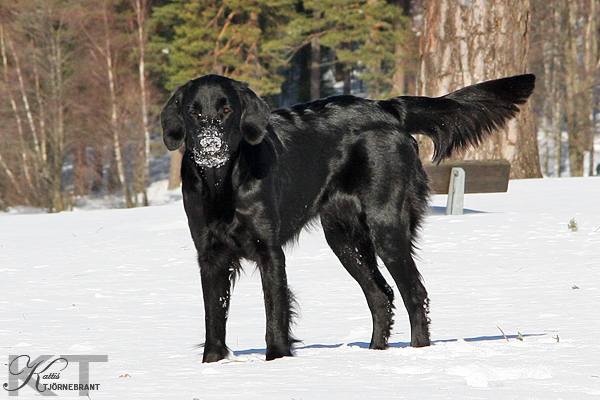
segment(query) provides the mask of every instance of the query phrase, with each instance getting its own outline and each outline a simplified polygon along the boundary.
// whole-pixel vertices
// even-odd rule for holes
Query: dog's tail
[[[433,140],[435,148],[433,161],[438,163],[451,155],[454,150],[460,150],[472,145],[478,145],[495,130],[502,127],[520,111],[517,105],[525,103],[534,90],[536,77],[532,74],[526,74],[484,82],[466,87],[441,97],[435,98],[406,96],[398,97],[385,101],[395,109],[403,130],[410,134],[425,134]]]

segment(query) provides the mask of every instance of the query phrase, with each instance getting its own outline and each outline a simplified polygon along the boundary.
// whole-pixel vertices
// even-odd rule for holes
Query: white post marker
[[[463,214],[465,185],[465,172],[463,168],[457,167],[453,167],[451,173],[446,210],[446,215],[459,215]]]

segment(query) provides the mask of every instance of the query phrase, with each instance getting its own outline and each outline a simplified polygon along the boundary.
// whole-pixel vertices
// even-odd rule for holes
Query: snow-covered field
[[[461,399],[600,399],[600,177],[511,181],[506,194],[465,195],[465,216],[443,216],[446,196],[435,196],[421,240],[419,267],[431,297],[432,347],[415,349],[408,347],[410,332],[406,313],[399,300],[390,350],[369,351],[371,323],[366,303],[357,284],[347,274],[325,244],[320,228],[302,235],[299,245],[287,250],[289,280],[300,306],[295,335],[303,340],[293,358],[264,362],[264,317],[259,276],[249,264],[234,291],[228,327],[228,344],[234,352],[228,361],[202,365],[203,315],[199,275],[181,201],[174,194],[156,194],[164,205],[128,210],[91,210],[48,215],[0,214],[0,384],[8,381],[8,355],[93,355],[108,355],[108,362],[90,363],[89,382],[100,386],[89,394],[92,399]],[[77,368],[69,366],[55,382],[77,381]],[[18,392],[21,399],[40,396],[29,385]],[[76,397],[75,391],[56,391],[59,396]],[[579,230],[567,228],[573,219]]]

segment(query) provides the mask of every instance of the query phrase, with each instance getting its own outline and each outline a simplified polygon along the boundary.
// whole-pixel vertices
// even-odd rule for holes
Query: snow
[[[100,384],[98,391],[90,391],[90,399],[576,399],[600,399],[600,178],[565,178],[511,181],[508,193],[465,195],[465,215],[443,216],[446,196],[435,196],[422,234],[418,264],[430,295],[432,347],[409,348],[410,333],[407,316],[397,293],[396,320],[388,351],[368,350],[372,322],[362,292],[327,247],[319,227],[302,234],[299,244],[287,249],[288,279],[300,305],[295,335],[302,340],[295,357],[264,362],[264,314],[258,273],[248,264],[233,293],[227,341],[234,354],[226,361],[202,365],[203,309],[198,270],[180,195],[157,186],[151,197],[154,206],[127,210],[101,209],[99,204],[60,214],[0,213],[0,346],[2,357],[0,383],[6,382],[8,355],[108,355],[108,363],[90,363],[90,383]],[[20,398],[33,398],[39,394],[27,386],[19,391]],[[76,397],[78,392],[62,391],[59,396]],[[577,224],[577,231],[568,228],[571,219]],[[70,379],[78,379],[74,369]]]

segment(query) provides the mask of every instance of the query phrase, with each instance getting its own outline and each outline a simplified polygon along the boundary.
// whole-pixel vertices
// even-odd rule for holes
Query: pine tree
[[[407,30],[407,19],[402,13],[402,9],[383,0],[308,0],[300,3],[301,16],[289,24],[287,42],[293,52],[310,43],[315,44],[317,39],[319,45],[331,49],[335,55],[335,64],[338,77],[344,80],[345,86],[344,93],[350,93],[350,81],[355,71],[360,73],[360,79],[366,83],[369,96],[378,97],[385,96],[392,86],[392,76],[394,72],[396,60],[395,46],[402,43]]]
[[[201,75],[212,73],[220,74],[248,82],[263,95],[275,94],[279,92],[283,78],[278,74],[279,70],[285,63],[285,50],[282,46],[283,26],[294,16],[295,10],[293,4],[283,0],[194,0],[188,1],[178,0],[154,9],[153,22],[154,33],[150,48],[154,56],[154,71],[164,75],[163,85],[167,88],[171,89]]]

